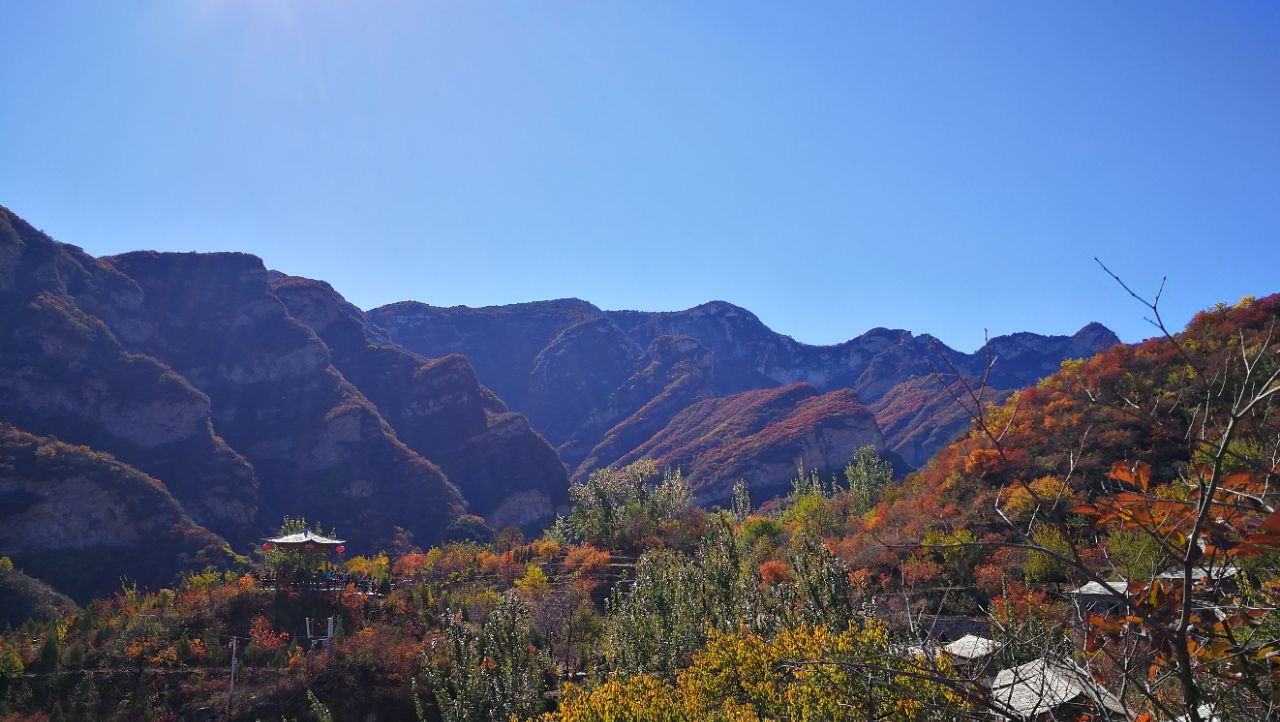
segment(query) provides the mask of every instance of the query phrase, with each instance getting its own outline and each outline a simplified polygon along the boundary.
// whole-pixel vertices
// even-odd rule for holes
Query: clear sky
[[[1139,308],[1092,263],[1097,255],[1144,292],[1168,275],[1165,311],[1176,324],[1213,302],[1280,291],[1280,2],[680,2],[632,1],[424,2],[231,0],[106,2],[5,2],[0,21],[0,201],[55,237],[101,255],[137,249],[249,251],[285,272],[324,279],[365,309],[401,299],[474,306],[577,295],[605,308],[678,309],[716,298],[746,306],[774,329],[813,343],[837,342],[878,325],[929,332],[966,351],[978,347],[984,330],[1065,333],[1098,319],[1131,341],[1150,335]]]

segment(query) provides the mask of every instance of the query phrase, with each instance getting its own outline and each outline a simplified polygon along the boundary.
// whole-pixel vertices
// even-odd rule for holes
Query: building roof
[[[967,634],[959,639],[943,647],[947,653],[955,657],[971,660],[989,655],[995,651],[996,643],[992,640],[971,634]]]
[[[1070,595],[1081,596],[1111,596],[1115,593],[1127,594],[1129,582],[1125,580],[1116,580],[1103,583],[1091,581],[1069,592]],[[1200,567],[1194,568],[1192,574],[1193,581],[1201,581],[1207,578],[1218,580],[1235,576],[1239,571],[1236,567],[1228,565],[1215,567],[1210,570]],[[1182,568],[1175,566],[1164,572],[1156,575],[1155,579],[1168,580],[1179,580],[1183,578]]]
[[[273,538],[266,539],[267,542],[279,545],[297,545],[311,543],[318,545],[335,545],[344,544],[346,540],[334,539],[321,536],[309,530],[305,531]]]
[[[1076,702],[1091,704],[1120,713],[1124,713],[1124,706],[1118,699],[1093,679],[1086,670],[1069,660],[1041,658],[1016,667],[999,671],[992,684],[991,695],[993,703],[1005,714],[1012,715],[1014,719],[1030,719],[1068,703]]]
[[[1219,565],[1209,569],[1197,566],[1192,569],[1192,580],[1199,581],[1206,579],[1219,580],[1235,576],[1239,573],[1239,569],[1232,565]],[[1170,579],[1179,580],[1183,578],[1183,569],[1177,565],[1156,576],[1160,579]]]
[[[913,644],[895,643],[891,644],[890,648],[893,653],[898,656],[922,658],[936,655],[937,649],[931,641],[927,641],[923,644]]]
[[[1127,593],[1129,583],[1125,580],[1118,580],[1102,583],[1091,581],[1069,592],[1072,595],[1111,596],[1114,592],[1122,595]]]
[[[1198,706],[1197,710],[1199,718],[1205,722],[1222,722],[1222,718],[1218,717],[1214,711],[1212,706],[1208,704]],[[1174,718],[1173,722],[1189,722],[1192,718],[1189,712],[1185,715]]]

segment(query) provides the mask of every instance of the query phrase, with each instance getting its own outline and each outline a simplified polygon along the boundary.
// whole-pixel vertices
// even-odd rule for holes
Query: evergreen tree
[[[890,462],[880,457],[873,446],[868,445],[857,450],[852,461],[846,466],[844,473],[850,490],[856,500],[858,513],[862,513],[871,508],[879,499],[884,489],[892,480],[893,468]]]
[[[56,626],[52,624],[48,627],[43,643],[37,655],[37,666],[40,672],[51,672],[57,669],[60,657],[58,633]]]

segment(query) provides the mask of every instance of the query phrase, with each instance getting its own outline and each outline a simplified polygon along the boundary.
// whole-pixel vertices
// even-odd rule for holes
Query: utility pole
[[[231,713],[232,697],[234,693],[234,689],[237,666],[237,644],[238,640],[233,636],[230,644],[231,652],[230,680],[227,701],[227,715],[228,721],[231,717]]]

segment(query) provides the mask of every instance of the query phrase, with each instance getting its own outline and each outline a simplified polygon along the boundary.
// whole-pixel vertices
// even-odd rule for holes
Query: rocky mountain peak
[[[1099,349],[1106,348],[1118,344],[1120,340],[1113,331],[1102,324],[1097,322],[1090,322],[1083,327],[1070,337],[1071,347],[1078,357],[1089,357]]]
[[[866,331],[840,346],[853,346],[864,352],[877,353],[892,347],[907,344],[914,340],[915,336],[909,331],[901,329],[891,329],[883,327],[876,327]],[[925,335],[920,338],[927,341],[933,337]]]
[[[760,323],[757,316],[744,308],[722,300],[713,300],[704,303],[680,313],[687,313],[690,317],[711,316],[730,318],[741,317],[752,323]]]
[[[262,260],[255,255],[241,252],[175,252],[135,251],[101,259],[114,267],[126,267],[150,274],[170,274],[175,282],[198,288],[203,294],[234,293],[247,296],[259,295],[266,290],[269,281],[268,272]]]

